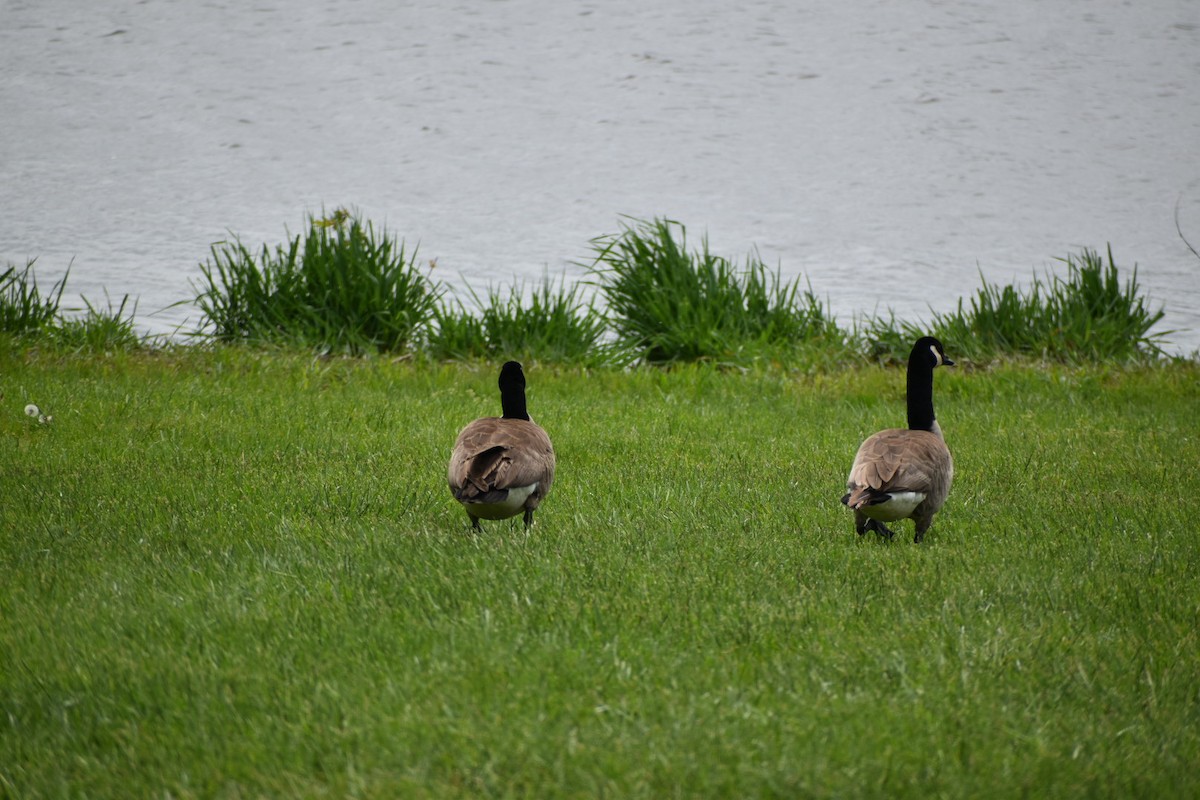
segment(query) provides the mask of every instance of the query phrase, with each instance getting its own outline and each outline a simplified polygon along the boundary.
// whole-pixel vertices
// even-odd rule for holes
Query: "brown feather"
[[[448,469],[448,483],[456,498],[466,501],[484,501],[487,494],[538,483],[537,489],[524,504],[527,509],[534,509],[548,493],[554,478],[555,456],[549,437],[541,427],[531,421],[496,417],[477,419],[465,427],[456,439]]]
[[[953,473],[952,457],[942,437],[931,431],[903,429],[888,429],[875,434],[864,441],[858,450],[847,481],[849,496],[846,502],[852,508],[860,508],[873,492],[919,492],[927,494],[922,510],[933,512],[940,508],[948,495]]]

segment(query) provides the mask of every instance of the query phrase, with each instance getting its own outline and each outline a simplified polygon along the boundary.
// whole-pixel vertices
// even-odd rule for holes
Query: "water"
[[[405,2],[309,0],[249,3],[152,0],[0,0],[0,264],[38,257],[39,283],[47,284],[71,265],[68,295],[138,297],[138,322],[153,333],[198,325],[191,287],[212,244],[236,232],[246,244],[277,243],[323,208],[351,205],[436,260],[435,276],[455,286],[583,273],[590,238],[617,230],[621,215],[675,217],[719,252],[739,259],[753,248],[788,276],[802,274],[843,320],[889,307],[908,319],[951,308],[981,281],[1018,282],[1057,266],[1056,257],[1111,243],[1118,266],[1133,267],[1152,301],[1165,303],[1176,352],[1200,349],[1200,261],[1178,236],[1175,223],[1200,248],[1200,4],[1192,0],[953,2],[878,0],[845,3],[691,0]]]

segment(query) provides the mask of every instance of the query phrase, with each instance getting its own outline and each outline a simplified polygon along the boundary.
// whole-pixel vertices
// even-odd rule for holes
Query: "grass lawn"
[[[1200,547],[1195,518],[1200,488],[1200,367],[1082,368],[1015,366],[937,371],[934,403],[956,461],[956,485],[922,546],[912,544],[912,523],[900,523],[896,542],[858,537],[839,499],[855,448],[868,433],[904,423],[903,369],[861,368],[817,375],[724,372],[704,366],[630,372],[527,366],[530,412],[551,434],[560,460],[554,489],[527,536],[518,517],[472,534],[444,479],[455,432],[474,417],[500,413],[495,366],[439,366],[204,348],[136,355],[69,357],[0,348],[0,797],[981,797],[1195,796],[1200,793]],[[22,413],[28,402],[54,418],[45,425]]]

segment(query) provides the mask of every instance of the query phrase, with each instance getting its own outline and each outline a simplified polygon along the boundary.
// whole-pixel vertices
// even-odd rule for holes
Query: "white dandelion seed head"
[[[31,403],[26,405],[24,411],[27,416],[34,417],[38,417],[40,414],[40,409],[36,405]]]

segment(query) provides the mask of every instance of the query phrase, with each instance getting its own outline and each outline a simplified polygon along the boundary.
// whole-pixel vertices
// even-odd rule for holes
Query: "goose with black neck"
[[[946,355],[942,342],[927,336],[916,340],[909,357],[906,388],[907,428],[883,430],[867,438],[859,447],[847,480],[847,492],[840,500],[854,511],[855,528],[859,536],[870,530],[890,539],[895,535],[886,523],[912,518],[915,524],[915,543],[921,542],[949,493],[953,477],[953,460],[935,416],[933,401],[933,374],[935,368],[955,364]]]
[[[549,436],[528,414],[525,395],[526,379],[520,362],[508,361],[501,369],[498,382],[501,398],[502,416],[476,419],[461,430],[454,444],[448,469],[448,483],[453,496],[464,508],[475,530],[481,530],[480,519],[497,520],[506,519],[523,512],[526,531],[532,526],[534,512],[549,493],[553,482],[556,464],[555,455]]]

